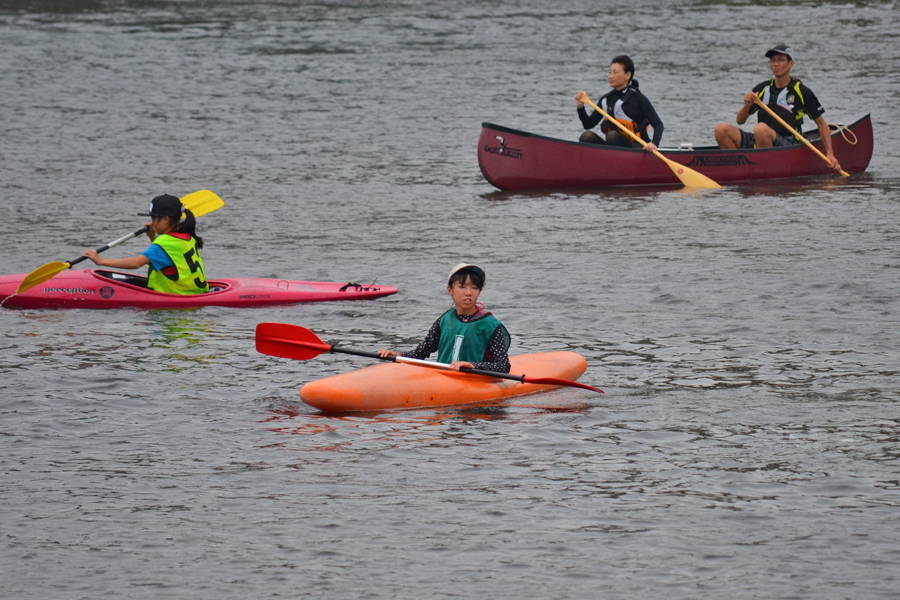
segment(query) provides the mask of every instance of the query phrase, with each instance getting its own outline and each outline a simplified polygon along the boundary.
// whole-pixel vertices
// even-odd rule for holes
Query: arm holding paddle
[[[438,351],[438,360],[450,365],[454,370],[468,369],[487,370],[497,372],[509,372],[511,367],[507,352],[510,344],[510,335],[500,321],[489,312],[484,311],[478,300],[486,280],[485,270],[473,264],[460,263],[453,268],[448,277],[447,291],[455,305],[434,322],[425,338],[413,351],[402,354],[389,350],[378,350],[382,358],[400,357],[423,360]]]
[[[87,251],[84,255],[67,262],[54,261],[41,266],[34,270],[25,277],[17,290],[17,294],[23,293],[39,284],[49,280],[58,274],[87,259]],[[181,199],[183,206],[197,217],[207,214],[224,206],[224,202],[214,193],[208,190],[202,190],[189,194]],[[144,233],[149,233],[150,225],[111,242],[106,245],[91,252],[98,254]]]
[[[379,349],[377,352],[381,358],[389,359],[391,357],[405,357],[402,353],[396,351],[383,349]],[[465,361],[455,361],[449,364],[453,369],[458,371],[462,368],[472,369],[475,368],[473,364]]]
[[[596,112],[587,118],[589,122],[585,122],[584,117],[582,120],[582,125],[584,125],[586,129],[593,127],[600,122],[600,117],[606,116],[607,120],[611,120],[606,113],[598,109],[596,104],[595,104],[588,99],[587,91],[582,90],[575,95],[575,105],[580,111],[584,111],[584,105],[589,104]],[[652,152],[658,148],[653,142],[645,142],[639,139],[638,139],[644,146],[644,152]],[[655,136],[658,128],[653,128],[654,134]],[[620,130],[623,126],[616,122]],[[662,123],[657,116],[660,127]],[[632,134],[632,139],[634,139],[634,135]]]
[[[849,177],[849,174],[843,171],[834,155],[831,140],[831,134],[827,124],[823,116],[819,115],[815,120],[824,146],[827,152],[827,156],[823,154],[808,140],[789,125],[768,106],[763,103],[758,97],[754,95],[754,102],[786,128],[795,134],[795,138],[804,144],[830,165],[832,169],[844,176]]]
[[[502,372],[509,372],[510,364],[504,337],[505,330],[499,325],[489,340],[487,352],[490,356],[490,360],[476,363],[458,360],[449,363],[455,371],[463,368]],[[434,323],[424,339],[414,350],[403,353],[387,349],[379,349],[378,353],[382,358],[399,357],[424,360],[439,350],[441,334],[440,319],[437,319]]]
[[[88,249],[82,255],[82,259],[87,259],[92,261],[96,265],[114,268],[133,269],[137,269],[150,263],[150,261],[147,257],[142,255],[134,257],[116,259],[100,258],[99,253],[130,239],[144,233],[152,240],[156,237],[151,221],[146,223],[144,227],[127,236],[98,249]]]
[[[823,116],[819,116],[815,121],[821,138],[826,151],[826,157],[830,162],[832,170],[842,173],[841,167],[833,152],[831,137],[831,132]]]
[[[773,78],[759,84],[743,95],[743,104],[737,114],[736,121],[740,126],[760,107],[766,114],[759,113],[759,120],[751,134],[727,123],[720,123],[716,126],[715,136],[720,149],[757,148],[761,149],[793,144],[795,140],[806,145],[841,175],[848,176],[841,168],[833,152],[830,130],[822,115],[824,111],[816,95],[800,81],[790,76],[794,63],[794,51],[787,44],[781,43],[765,52]],[[803,116],[813,119],[818,128],[827,156],[814,147],[800,132]],[[772,109],[777,109],[793,121],[793,126],[788,123]]]
[[[475,375],[543,385],[574,387],[600,393],[605,393],[601,389],[569,380],[546,377],[532,377],[503,372],[494,372],[462,367],[454,369],[448,364],[398,356],[394,351],[367,352],[325,343],[311,330],[296,325],[277,323],[259,323],[256,329],[255,340],[257,352],[273,356],[296,360],[308,360],[326,352],[353,355],[441,370],[457,370]],[[380,352],[386,352],[388,356],[382,356]]]
[[[460,371],[464,369],[475,369],[473,363],[462,361],[455,361],[449,364],[455,370]],[[404,355],[396,351],[379,349],[378,353],[381,358],[400,357],[404,357]]]
[[[686,186],[701,189],[719,189],[721,186],[708,177],[686,166],[671,160],[662,155],[657,149],[651,151],[653,155],[665,162],[679,180]],[[622,132],[643,146],[647,146],[647,143],[633,133],[595,104],[583,92],[579,94],[581,102],[589,105],[605,117],[613,124],[617,126]]]
[[[87,249],[82,256],[90,260],[96,265],[106,267],[126,269],[137,269],[150,263],[150,259],[143,255],[117,259],[103,258],[99,256],[97,251],[93,249]]]
[[[751,91],[744,94],[744,102],[737,114],[736,121],[739,125],[744,124],[750,116],[752,108],[754,104],[754,99],[758,97]]]

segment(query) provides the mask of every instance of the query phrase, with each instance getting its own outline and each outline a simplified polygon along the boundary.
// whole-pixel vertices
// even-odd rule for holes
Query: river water
[[[372,282],[399,286],[400,294],[376,301],[243,310],[143,311],[0,311],[0,596],[20,598],[423,598],[895,598],[898,586],[900,307],[900,136],[891,126],[900,88],[900,6],[895,2],[630,2],[361,2],[2,0],[0,4],[0,247],[4,273],[26,273],[48,261],[70,259],[137,228],[152,196],[211,188],[227,203],[200,223],[208,275]],[[637,63],[636,77],[667,125],[663,144],[710,144],[716,121],[733,121],[742,93],[768,76],[765,49],[784,39],[798,52],[794,73],[818,93],[832,123],[872,112],[877,147],[867,173],[854,177],[736,186],[705,193],[650,189],[498,193],[477,169],[476,144],[482,120],[570,140],[580,135],[572,96],[581,88],[599,96],[611,56],[626,51]],[[365,359],[327,354],[304,363],[255,353],[253,329],[261,321],[292,322],[361,349],[412,347],[449,303],[442,286],[448,268],[465,259],[485,266],[489,280],[481,298],[513,333],[512,353],[572,349],[589,360],[583,381],[606,389],[605,396],[564,388],[493,407],[328,418],[301,404],[296,391],[304,382],[368,364]],[[146,242],[132,241],[108,255],[137,255]]]

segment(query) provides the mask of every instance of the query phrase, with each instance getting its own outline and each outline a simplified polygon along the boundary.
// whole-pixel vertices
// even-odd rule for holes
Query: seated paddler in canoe
[[[178,294],[197,294],[209,291],[200,250],[203,246],[203,239],[196,234],[196,222],[194,214],[183,206],[181,199],[165,193],[152,199],[149,213],[139,213],[139,216],[148,216],[152,219],[146,223],[148,236],[152,242],[149,248],[140,255],[126,258],[112,259],[100,257],[96,250],[88,249],[82,255],[99,266],[123,269],[135,269],[149,265],[148,288],[158,292]]]
[[[773,78],[758,84],[743,95],[743,103],[736,116],[736,123],[743,125],[751,115],[758,112],[758,122],[751,133],[725,122],[717,124],[714,134],[720,149],[770,148],[795,145],[804,142],[794,134],[800,132],[805,115],[815,122],[826,152],[824,157],[834,171],[840,171],[841,167],[834,154],[829,127],[823,115],[824,111],[819,100],[812,90],[790,74],[794,64],[794,50],[786,44],[779,43],[765,53]],[[780,122],[778,118],[789,126],[793,131]]]
[[[433,352],[438,352],[438,362],[448,364],[458,370],[462,367],[498,372],[509,373],[511,368],[508,353],[511,340],[508,332],[500,321],[477,302],[486,280],[485,270],[473,264],[460,263],[451,270],[448,278],[447,291],[455,305],[435,321],[425,338],[414,350],[402,353],[393,350],[381,349],[377,353],[382,357],[399,356],[426,360]]]
[[[633,78],[635,70],[633,62],[627,55],[620,55],[613,58],[608,74],[608,84],[613,89],[601,97],[598,103],[600,108],[645,142],[644,151],[651,152],[656,150],[663,134],[664,126],[649,100],[640,92],[638,81]],[[585,130],[589,130],[600,124],[600,129],[605,135],[605,139],[591,131],[585,131],[580,138],[580,142],[631,148],[638,147],[637,143],[624,134],[598,111],[587,114],[583,99],[586,92],[580,91],[575,98],[578,115]],[[651,139],[648,130],[648,126],[653,128],[653,134]]]

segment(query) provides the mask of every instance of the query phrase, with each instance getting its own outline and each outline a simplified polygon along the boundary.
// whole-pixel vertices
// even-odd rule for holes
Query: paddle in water
[[[664,156],[657,150],[653,150],[652,154],[663,160],[666,164],[685,186],[702,189],[718,189],[722,187],[710,178],[700,173],[669,159]],[[617,126],[626,135],[643,146],[647,146],[647,143],[628,129],[618,121],[605,112],[588,98],[586,94],[581,94],[577,101],[587,104],[606,118],[611,123]]]
[[[70,268],[74,265],[87,259],[83,256],[67,262],[54,261],[41,266],[30,273],[24,278],[16,293],[20,294],[50,279],[59,273]],[[224,201],[214,193],[208,190],[200,190],[181,198],[183,206],[190,211],[197,217],[207,214],[224,206]],[[96,249],[99,253],[121,244],[131,239],[147,232],[149,228],[146,226]]]
[[[351,349],[325,343],[311,330],[297,325],[277,323],[261,323],[257,325],[255,338],[257,351],[267,355],[296,360],[308,360],[324,353],[338,353],[377,359],[383,361],[396,362],[435,369],[456,371],[451,365],[447,364],[399,356],[391,356],[383,357],[377,353]],[[553,378],[542,378],[461,367],[460,372],[496,378],[507,379],[532,384],[574,387],[602,393],[601,389],[569,380]]]

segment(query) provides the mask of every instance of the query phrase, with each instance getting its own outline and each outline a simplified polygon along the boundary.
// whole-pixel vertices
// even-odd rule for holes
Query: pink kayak
[[[352,283],[300,281],[280,279],[240,278],[209,280],[209,293],[186,295],[162,293],[146,289],[147,281],[145,277],[105,270],[73,270],[69,269],[21,294],[14,293],[27,274],[0,276],[0,306],[8,308],[40,309],[45,308],[77,308],[100,309],[127,308],[152,309],[176,309],[215,306],[240,308],[312,302],[372,299],[397,293],[398,289],[392,286]]]

